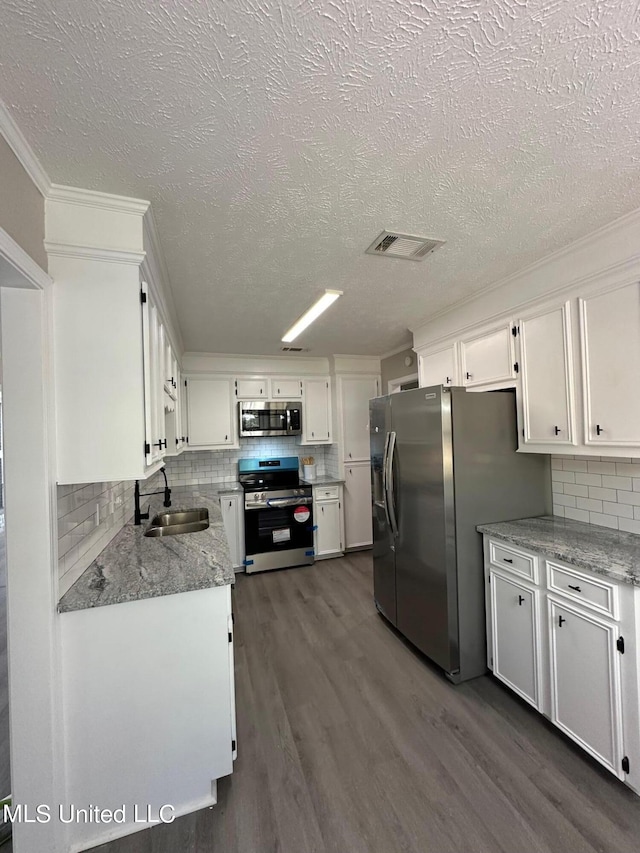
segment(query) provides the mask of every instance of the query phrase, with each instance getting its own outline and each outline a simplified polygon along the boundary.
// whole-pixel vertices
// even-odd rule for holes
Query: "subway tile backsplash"
[[[133,482],[115,482],[57,486],[58,550],[59,591],[62,596],[119,531],[133,513]]]
[[[130,481],[58,486],[57,493],[59,594],[63,595],[80,576],[132,516],[134,507],[133,496],[134,483]],[[182,455],[166,459],[166,471],[170,487],[186,485],[214,483],[229,483],[237,480],[237,460],[242,457],[313,456],[317,466],[317,475],[336,474],[338,469],[337,445],[301,447],[294,438],[265,438],[263,439],[240,439],[240,450],[200,451],[185,451]],[[142,487],[143,492],[162,488],[165,482],[159,473],[146,481]]]
[[[555,455],[551,457],[552,471],[553,513],[559,516],[633,533],[640,534],[640,459],[605,457],[576,457],[568,455]]]

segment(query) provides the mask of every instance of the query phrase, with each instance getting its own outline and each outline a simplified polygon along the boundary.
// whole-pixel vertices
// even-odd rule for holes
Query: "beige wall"
[[[0,225],[43,269],[47,271],[47,258],[44,246],[44,199],[4,139],[0,135]]]
[[[417,358],[416,354],[410,346],[408,348],[387,358],[381,360],[381,366],[382,394],[388,394],[387,384],[389,380],[409,375],[417,372]],[[405,357],[412,357],[412,362],[408,367],[405,363]]]

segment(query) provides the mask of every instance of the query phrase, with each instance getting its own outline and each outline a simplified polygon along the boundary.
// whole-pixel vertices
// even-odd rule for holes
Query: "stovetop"
[[[252,458],[238,460],[238,480],[245,492],[258,491],[263,492],[288,489],[296,489],[300,487],[299,466],[299,461],[297,457],[279,457],[281,458],[262,459]]]

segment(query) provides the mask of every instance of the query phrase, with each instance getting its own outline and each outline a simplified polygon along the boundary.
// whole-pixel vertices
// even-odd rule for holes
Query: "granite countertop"
[[[634,534],[553,516],[542,516],[498,523],[478,525],[477,530],[498,539],[539,552],[573,566],[628,584],[640,585],[640,536]]]
[[[126,524],[60,600],[58,610],[64,612],[109,605],[225,585],[234,582],[234,574],[216,487],[208,485],[176,488],[172,489],[172,511],[200,507],[208,508],[210,527],[200,532],[154,538],[144,536],[149,520],[136,527],[132,521]],[[150,520],[156,513],[164,511],[162,495],[155,495],[151,498],[142,498],[143,512],[150,500]]]
[[[318,486],[327,485],[344,484],[344,479],[328,475],[322,475],[310,480],[301,478],[300,483],[303,485]]]

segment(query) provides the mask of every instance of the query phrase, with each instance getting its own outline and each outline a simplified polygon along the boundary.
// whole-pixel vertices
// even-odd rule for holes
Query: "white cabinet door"
[[[302,380],[289,377],[275,377],[270,380],[271,398],[275,399],[294,400],[302,398],[302,393],[303,385]]]
[[[570,302],[561,306],[520,320],[520,357],[524,431],[524,443],[549,444],[575,443],[572,350],[571,343]]]
[[[300,444],[326,444],[331,443],[331,421],[332,417],[331,400],[331,386],[330,379],[326,377],[304,380],[303,393],[302,434]]]
[[[315,557],[332,556],[342,553],[342,543],[341,502],[337,500],[319,501],[314,506],[314,521],[316,526],[314,547]]]
[[[513,336],[511,322],[494,329],[463,339],[460,344],[462,379],[462,385],[470,387],[508,381],[515,377],[514,365]]]
[[[456,351],[455,344],[437,351],[418,354],[419,381],[420,387],[427,387],[435,385],[459,385]]]
[[[269,379],[266,377],[253,377],[251,378],[239,378],[235,380],[235,397],[239,400],[256,400],[269,397]]]
[[[618,631],[616,626],[568,605],[549,595],[548,602],[551,668],[551,720],[579,745],[620,778],[624,776],[621,765],[622,757],[622,724],[619,655],[616,646]]]
[[[234,569],[241,569],[244,565],[244,512],[243,495],[221,495],[220,500],[220,505],[229,546],[232,562]]]
[[[490,578],[493,660],[493,673],[537,709],[541,710],[541,701],[539,648],[540,642],[538,592],[491,569]]]
[[[188,414],[189,422],[189,449],[207,448],[233,445],[235,441],[234,406],[231,383],[229,379],[201,377],[190,377],[187,381]]]
[[[379,378],[366,377],[338,377],[338,389],[342,420],[343,456],[345,462],[370,460],[369,409],[369,401],[379,395]]]
[[[371,476],[369,463],[345,464],[344,507],[345,548],[352,548],[372,545],[372,528]]]
[[[580,300],[581,318],[583,374],[585,402],[585,443],[591,445],[640,445],[640,395],[637,390],[637,372],[640,361],[640,283],[634,283]]]
[[[146,465],[150,466],[162,460],[167,446],[165,431],[163,374],[164,370],[164,330],[159,318],[158,310],[148,291],[147,285],[143,283],[141,287],[144,295],[143,310],[144,385],[145,425],[145,447]]]

